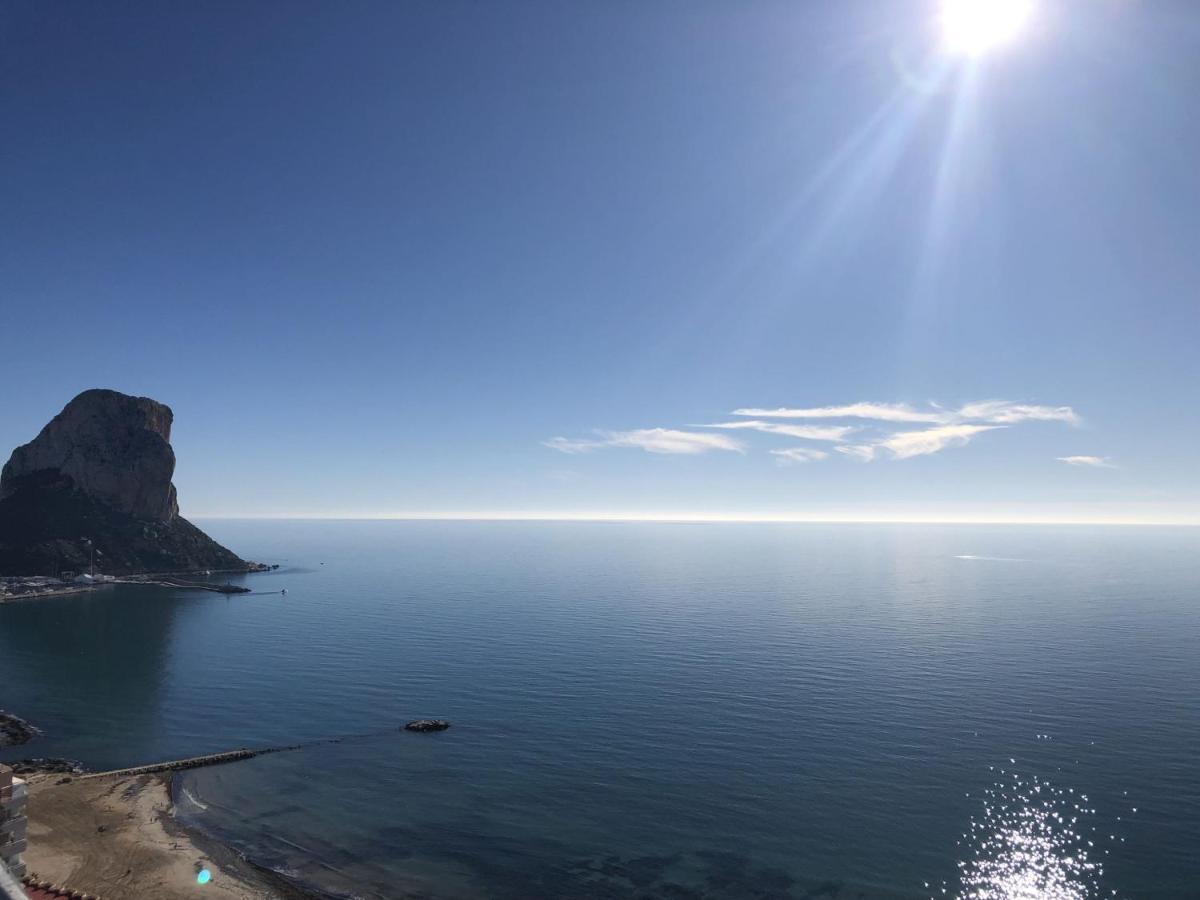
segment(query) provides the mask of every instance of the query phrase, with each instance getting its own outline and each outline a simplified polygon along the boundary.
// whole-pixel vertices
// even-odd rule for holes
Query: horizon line
[[[967,517],[829,517],[676,514],[524,514],[510,513],[448,514],[426,513],[402,514],[208,514],[191,516],[197,520],[308,521],[435,521],[510,522],[583,522],[707,524],[886,524],[909,525],[1028,525],[1182,527],[1200,527],[1200,519],[1174,520],[1159,520],[1124,518],[1069,518]]]

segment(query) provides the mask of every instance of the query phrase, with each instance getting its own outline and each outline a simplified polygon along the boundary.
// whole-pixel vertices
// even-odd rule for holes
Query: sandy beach
[[[27,870],[33,877],[109,900],[172,900],[202,896],[232,900],[311,897],[251,865],[226,848],[188,830],[174,820],[168,774],[158,773],[77,778],[62,784],[60,775],[41,775],[30,777]],[[199,868],[207,868],[213,876],[205,886],[196,883]]]

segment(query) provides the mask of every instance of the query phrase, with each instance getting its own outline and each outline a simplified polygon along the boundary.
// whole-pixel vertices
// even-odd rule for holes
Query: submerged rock
[[[420,719],[411,721],[402,726],[404,730],[419,732],[431,732],[444,731],[450,727],[450,722],[443,720]]]

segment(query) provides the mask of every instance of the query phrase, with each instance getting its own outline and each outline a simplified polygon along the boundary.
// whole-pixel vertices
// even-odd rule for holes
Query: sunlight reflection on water
[[[1096,826],[1089,824],[1096,813],[1087,796],[1070,788],[1060,788],[1036,775],[1027,776],[1009,769],[990,767],[999,777],[983,794],[981,815],[974,817],[959,843],[967,852],[959,862],[960,900],[1086,900],[1102,896],[1103,856],[1110,854],[1101,844],[1119,839],[1115,834],[1099,835]],[[943,881],[941,895],[947,895],[950,887]]]

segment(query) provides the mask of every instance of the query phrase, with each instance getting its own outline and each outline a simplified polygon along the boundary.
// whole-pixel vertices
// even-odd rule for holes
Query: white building
[[[15,878],[19,879],[26,874],[22,856],[26,848],[26,812],[27,786],[24,780],[13,776],[12,771],[9,767],[0,764],[0,861]]]

